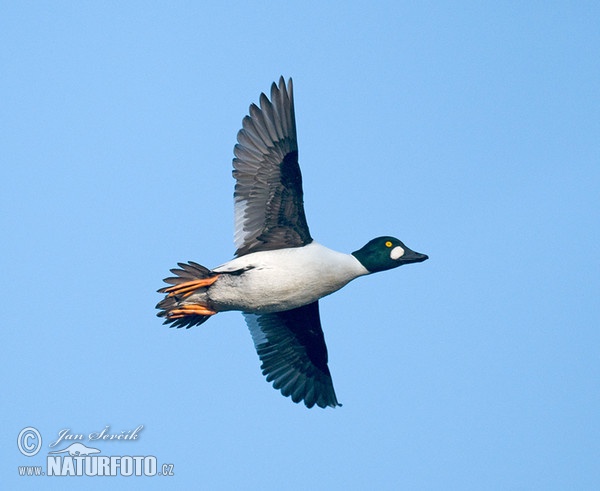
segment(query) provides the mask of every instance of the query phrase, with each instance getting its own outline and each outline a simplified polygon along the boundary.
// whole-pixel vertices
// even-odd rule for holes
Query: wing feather
[[[248,253],[292,247],[300,247],[312,242],[304,210],[301,172],[298,163],[298,153],[293,98],[293,90],[291,78],[286,86],[282,76],[278,84],[272,83],[270,100],[264,93],[259,96],[260,107],[252,103],[249,109],[249,115],[243,118],[242,125],[237,137],[238,143],[234,146],[233,172],[236,182],[234,195],[235,209],[235,233],[236,255],[240,256]]]
[[[328,355],[319,316],[318,301],[308,305],[287,311],[264,314],[254,314],[244,313],[257,351],[262,362],[261,369],[267,380],[286,397],[291,397],[294,402],[304,401],[305,405],[310,408],[316,404],[321,407],[334,407],[340,405],[336,397],[330,372],[328,366]]]

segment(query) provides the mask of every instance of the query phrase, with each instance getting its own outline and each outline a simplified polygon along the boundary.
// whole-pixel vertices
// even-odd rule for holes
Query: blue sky
[[[600,81],[598,6],[592,2],[418,2],[276,2],[204,4],[200,2],[4,2],[0,19],[0,144],[3,174],[0,184],[3,292],[1,357],[3,416],[1,481],[11,489],[166,489],[598,489],[600,485],[600,374],[599,293]],[[232,258],[232,161],[235,136],[248,107],[280,75],[294,77],[297,125],[308,221],[314,238],[332,248],[350,253],[377,235],[395,235],[431,260],[360,279],[320,303],[335,388],[343,408],[311,411],[284,398],[264,381],[248,330],[240,313],[219,314],[201,327],[186,331],[167,329],[154,315],[161,280],[178,261],[193,260],[213,267]],[[116,434],[144,425],[137,441],[98,442],[103,455],[150,455],[175,467],[171,477],[18,477],[18,466],[41,465],[61,429],[87,435],[107,427]],[[42,436],[41,452],[32,458],[21,455],[16,444],[20,430],[34,426]]]

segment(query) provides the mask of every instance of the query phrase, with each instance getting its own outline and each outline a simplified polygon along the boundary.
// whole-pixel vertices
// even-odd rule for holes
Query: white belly
[[[215,284],[211,286],[207,293],[211,303],[217,310],[240,310],[254,313],[283,311],[311,303],[339,289],[355,278],[369,273],[354,256],[337,252],[314,242],[304,247],[253,253],[233,260],[215,269],[214,272],[229,272],[249,268],[245,273],[237,275],[222,274]]]

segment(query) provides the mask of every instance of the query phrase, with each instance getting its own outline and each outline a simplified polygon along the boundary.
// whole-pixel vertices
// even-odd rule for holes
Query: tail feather
[[[179,308],[182,304],[184,297],[179,295],[169,295],[166,291],[170,286],[159,288],[156,292],[168,294],[155,307],[160,310],[156,316],[165,318],[163,324],[178,328],[190,328],[194,326],[200,325],[209,319],[210,315],[190,314],[183,317],[170,318],[169,313],[173,310]],[[207,268],[190,260],[188,263],[178,263],[179,268],[174,268],[170,270],[175,276],[165,278],[163,281],[169,285],[178,285],[186,282],[213,277],[217,275]]]
[[[179,284],[183,282],[207,278],[211,277],[215,275],[211,270],[199,264],[192,261],[187,262],[189,263],[178,263],[178,266],[182,269],[174,268],[169,271],[178,276],[174,277],[169,277],[164,279],[163,281],[171,285]],[[163,293],[169,287],[165,287],[158,290],[159,293]]]

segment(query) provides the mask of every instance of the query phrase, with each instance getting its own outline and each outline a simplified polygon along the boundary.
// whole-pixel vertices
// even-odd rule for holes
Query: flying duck
[[[218,312],[235,310],[243,312],[261,362],[262,373],[273,386],[296,403],[303,401],[308,408],[340,405],[336,397],[328,364],[328,355],[319,315],[319,299],[338,290],[357,277],[428,259],[427,255],[414,252],[398,239],[390,236],[377,237],[350,254],[336,252],[316,242],[311,236],[304,211],[301,171],[299,167],[292,80],[286,84],[282,76],[278,84],[272,83],[270,100],[263,92],[260,96],[260,107],[252,103],[237,135],[237,143],[234,148],[233,175],[236,181],[234,196],[236,258],[212,270],[191,261],[171,270],[174,276],[163,279],[169,286],[157,290],[166,296],[156,306],[165,323],[178,328],[200,325]]]

